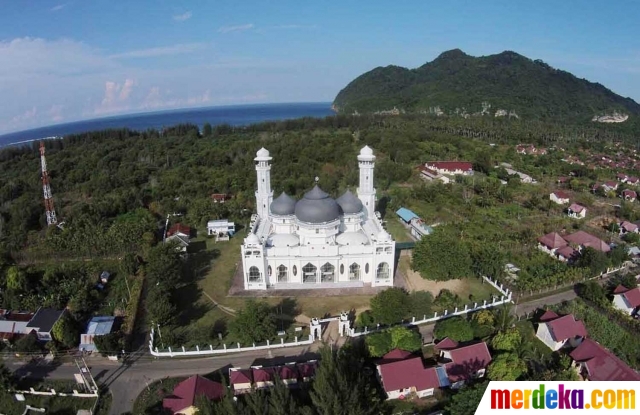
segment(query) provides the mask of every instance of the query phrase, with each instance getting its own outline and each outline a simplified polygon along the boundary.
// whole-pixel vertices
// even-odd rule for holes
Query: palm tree
[[[511,306],[505,303],[500,307],[494,311],[495,322],[495,326],[496,330],[502,332],[506,331],[514,326],[515,322],[515,318],[512,312]]]

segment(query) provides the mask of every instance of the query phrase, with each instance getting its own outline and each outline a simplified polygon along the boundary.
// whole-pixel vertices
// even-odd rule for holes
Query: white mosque
[[[257,153],[255,159],[258,189],[255,193],[256,198],[257,214],[252,216],[249,233],[241,247],[245,290],[329,288],[376,286],[392,286],[394,277],[395,243],[391,237],[383,228],[379,216],[375,211],[376,191],[373,185],[375,157],[371,148],[364,146],[358,156],[360,174],[357,196],[348,190],[337,199],[333,199],[317,185],[297,201],[283,192],[274,200],[270,182],[271,158],[267,149],[261,148]]]

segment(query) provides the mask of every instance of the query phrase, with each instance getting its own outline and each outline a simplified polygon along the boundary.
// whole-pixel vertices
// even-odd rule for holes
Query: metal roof
[[[411,221],[411,220],[415,218],[419,218],[419,216],[410,210],[403,207],[396,212],[397,215],[407,223]]]
[[[91,319],[87,327],[86,334],[95,335],[102,335],[109,334],[111,331],[116,317],[111,316],[99,316]]]

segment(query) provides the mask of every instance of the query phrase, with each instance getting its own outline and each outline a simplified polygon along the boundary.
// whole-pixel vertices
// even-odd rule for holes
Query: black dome
[[[316,224],[321,223],[330,222],[339,218],[341,214],[341,209],[337,202],[316,185],[311,191],[307,192],[301,200],[296,203],[295,208],[295,215],[299,221]]]
[[[363,203],[348,189],[343,195],[339,197],[336,201],[339,205],[344,213],[349,214],[353,214],[362,212],[363,208]]]
[[[296,202],[293,198],[289,196],[283,191],[280,196],[273,200],[270,206],[270,212],[275,215],[282,215],[280,216],[289,215],[293,215],[295,210]]]

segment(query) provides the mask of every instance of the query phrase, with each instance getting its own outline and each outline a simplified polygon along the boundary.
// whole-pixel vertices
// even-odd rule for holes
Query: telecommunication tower
[[[55,210],[50,186],[50,182],[47,170],[45,155],[45,148],[44,143],[42,140],[40,143],[41,166],[42,170],[42,181],[43,185],[44,201],[46,213],[47,223],[49,226],[53,225],[57,225],[57,219]]]

